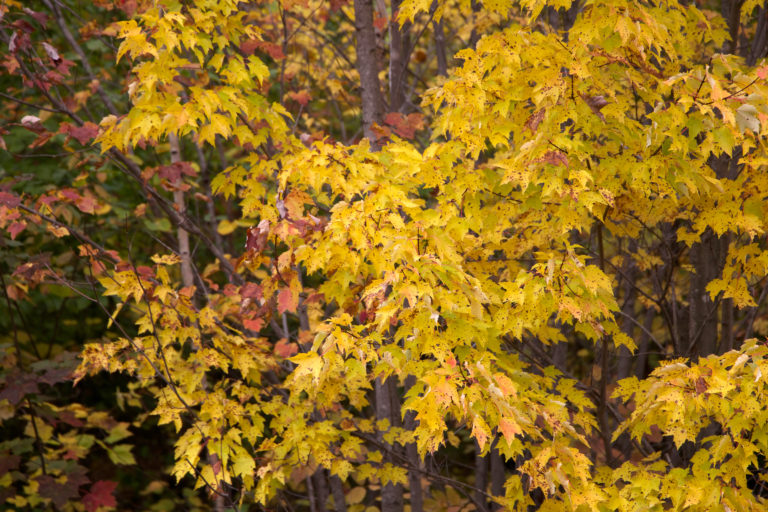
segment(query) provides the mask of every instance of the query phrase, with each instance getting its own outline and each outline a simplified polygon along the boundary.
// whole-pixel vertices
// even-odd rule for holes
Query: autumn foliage
[[[131,1],[4,0],[0,5],[2,124],[0,128],[0,301],[0,497],[13,511],[51,507],[62,510],[291,510],[356,512],[543,510],[636,511],[644,510],[729,511],[766,509],[768,318],[764,304],[768,290],[768,145],[768,19],[764,2],[747,1],[543,0],[465,2],[413,0]]]

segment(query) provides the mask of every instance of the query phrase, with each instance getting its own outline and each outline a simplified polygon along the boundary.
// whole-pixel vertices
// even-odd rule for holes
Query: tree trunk
[[[478,443],[475,440],[475,486],[477,489],[475,493],[476,501],[477,504],[482,505],[482,508],[477,511],[479,512],[488,512],[486,494],[488,483],[488,458],[481,455],[481,451]]]
[[[768,7],[764,5],[758,9],[758,18],[756,30],[747,59],[747,66],[754,66],[759,59],[765,56],[766,44],[768,40]]]
[[[399,406],[395,411],[393,405],[396,399],[396,388],[393,394],[393,388],[395,384],[394,378],[390,378],[385,381],[378,377],[375,382],[375,403],[376,417],[378,421],[385,419],[389,421],[390,426],[398,426],[399,422]],[[381,495],[381,512],[403,512],[403,490],[402,485],[390,483],[382,484]],[[383,457],[384,462],[392,462],[392,452],[396,447],[388,445],[387,450]],[[379,441],[384,443],[382,432],[379,435]],[[395,412],[398,416],[395,420]]]
[[[624,302],[622,306],[622,312],[621,329],[624,334],[634,339],[635,329],[635,315],[634,313],[637,295],[635,283],[637,276],[637,267],[634,258],[627,258],[623,267],[624,283]],[[633,355],[624,345],[618,348],[617,379],[622,379],[630,376],[633,359]],[[633,254],[637,252],[637,241],[631,240],[628,245],[627,252]]]
[[[314,486],[313,480],[311,475],[307,475],[306,479],[307,491],[307,496],[309,503],[310,512],[319,512],[317,506],[317,501]]]
[[[724,53],[730,53],[735,54],[738,52],[739,40],[740,16],[741,10],[744,0],[722,0],[721,5],[721,12],[728,25],[729,39],[723,47]]]
[[[390,35],[389,78],[390,97],[389,108],[389,112],[397,112],[401,111],[405,103],[406,77],[406,73],[409,55],[408,54],[408,30],[409,24],[407,23],[401,28],[396,18],[400,6],[401,0],[391,0],[389,29]]]
[[[497,438],[492,449],[489,454],[490,461],[491,495],[496,496],[503,497],[505,493],[504,491],[505,477],[505,469],[503,457],[495,446],[499,439]],[[492,506],[492,511],[496,512],[501,510],[501,506],[494,502]]]
[[[326,507],[329,495],[328,487],[326,479],[326,470],[321,467],[319,467],[312,476],[312,479],[316,501],[317,512],[325,512],[327,511]]]
[[[354,0],[355,19],[357,68],[360,77],[362,108],[363,132],[374,148],[379,148],[377,138],[372,129],[373,123],[380,123],[383,115],[383,100],[378,73],[378,60],[376,38],[373,22],[373,0]]]
[[[695,360],[714,353],[717,340],[717,323],[716,304],[712,300],[710,295],[705,289],[707,284],[719,274],[716,269],[719,252],[719,241],[712,231],[708,229],[702,236],[701,241],[694,244],[690,250],[690,259],[695,272],[691,277],[689,300],[690,305],[689,328],[689,345],[687,349],[687,355]]]
[[[192,268],[190,251],[189,234],[187,230],[180,226],[177,229],[177,238],[179,255],[181,259],[181,273],[183,285],[186,287],[194,285],[194,273]],[[170,155],[172,164],[177,164],[182,161],[179,140],[175,134],[169,135]],[[174,204],[178,213],[183,216],[186,210],[184,196],[184,192],[179,188],[174,189]],[[176,184],[177,187],[181,185],[181,176]]]
[[[411,512],[423,512],[423,496],[421,484],[421,474],[417,471],[411,470],[408,475],[409,479],[409,487]],[[421,468],[423,465],[415,443],[409,443],[406,447],[406,455],[409,465],[415,468]],[[414,430],[417,424],[415,411],[408,410],[405,415],[404,428],[410,431]],[[406,391],[415,384],[415,377],[409,376],[405,382]]]
[[[648,354],[650,345],[653,322],[656,316],[656,311],[652,308],[648,308],[646,312],[642,330],[637,344],[638,348],[637,356],[635,362],[634,375],[639,379],[643,379],[647,377],[646,369],[648,358]]]
[[[437,74],[441,76],[447,76],[447,64],[445,34],[442,19],[433,23],[434,32],[435,48],[437,59]]]
[[[334,502],[334,512],[347,512],[346,500],[345,495],[343,488],[343,484],[340,478],[336,475],[332,475],[329,480],[332,494]]]

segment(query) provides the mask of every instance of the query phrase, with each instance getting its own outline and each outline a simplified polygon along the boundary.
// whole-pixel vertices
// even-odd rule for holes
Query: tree
[[[765,284],[765,125],[768,103],[764,7],[755,2],[722,2],[726,20],[701,2],[543,1],[469,3],[391,2],[303,3],[173,2],[131,5],[136,15],[109,28],[120,40],[114,58],[131,69],[126,85],[130,108],[90,81],[105,110],[98,126],[61,100],[63,58],[40,42],[49,60],[35,54],[35,31],[16,20],[5,21],[15,69],[48,109],[71,120],[56,129],[69,140],[94,137],[101,152],[82,165],[105,169],[103,182],[131,192],[121,211],[147,217],[140,252],[113,233],[92,231],[82,220],[52,210],[48,196],[64,197],[84,214],[110,219],[112,197],[87,186],[41,192],[15,182],[1,195],[3,226],[13,238],[36,225],[41,233],[27,245],[74,240],[87,267],[88,289],[70,280],[75,271],[21,264],[13,275],[18,290],[50,276],[97,303],[116,332],[84,346],[74,383],[102,372],[122,373],[153,396],[152,414],[176,430],[173,475],[209,492],[219,508],[292,501],[313,511],[379,508],[386,512],[445,508],[575,510],[758,510],[765,507],[763,483],[768,440],[763,406],[768,347],[761,341]],[[67,30],[61,2],[44,3],[88,76],[96,69]],[[20,127],[38,133],[30,151],[56,140],[45,119],[24,117]],[[109,504],[109,483],[95,486],[87,503]],[[3,393],[36,396],[38,390],[6,384]],[[339,92],[357,79],[359,95]],[[18,107],[30,104],[25,95],[11,97]],[[14,16],[33,16],[14,4]],[[450,71],[445,54],[456,50]],[[41,468],[27,466],[39,482]]]

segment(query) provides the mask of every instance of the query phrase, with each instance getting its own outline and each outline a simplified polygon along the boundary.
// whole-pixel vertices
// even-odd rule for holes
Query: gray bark
[[[482,456],[480,448],[477,442],[475,440],[475,486],[477,489],[475,493],[476,502],[482,506],[482,509],[479,509],[478,512],[488,512],[486,495],[485,494],[488,484],[488,459],[486,456]]]
[[[326,506],[329,496],[328,487],[326,479],[326,470],[322,468],[318,468],[312,476],[313,485],[316,499],[316,504],[317,512],[326,512]]]
[[[398,426],[399,420],[399,403],[396,411],[393,405],[397,399],[396,394],[396,387],[394,394],[392,389],[396,386],[394,378],[390,378],[384,381],[377,377],[374,385],[375,395],[375,407],[377,420],[388,420],[391,426]],[[390,483],[382,484],[381,493],[381,512],[403,512],[403,490],[402,485]],[[391,453],[385,453],[383,460],[386,462],[392,462],[392,457]],[[380,432],[379,439],[383,444],[383,436]],[[394,450],[395,446],[388,446],[388,450]]]
[[[378,73],[378,56],[375,31],[373,23],[373,0],[354,0],[354,7],[355,16],[357,69],[360,76],[363,130],[364,135],[370,142],[374,148],[378,148],[377,138],[372,129],[373,123],[380,123],[383,115],[384,105]]]
[[[345,495],[343,488],[343,484],[341,480],[338,476],[334,475],[329,478],[330,482],[331,492],[333,497],[334,503],[334,512],[347,512],[346,500]]]
[[[490,462],[491,494],[494,496],[504,496],[505,472],[504,460],[502,456],[495,446],[497,440],[489,454]],[[496,512],[501,510],[501,506],[494,502],[492,506],[492,511]]]
[[[634,313],[637,295],[635,284],[637,276],[637,267],[634,258],[629,257],[626,261],[622,272],[624,277],[624,302],[622,306],[622,318],[621,329],[624,334],[634,339],[635,330],[634,317]],[[622,346],[618,348],[617,379],[622,379],[630,376],[633,359],[632,353],[626,347]],[[631,240],[628,245],[627,250],[628,254],[633,254],[637,252],[637,241]]]
[[[653,308],[649,308],[646,312],[643,327],[637,344],[638,346],[638,352],[635,362],[634,375],[639,379],[643,379],[647,377],[646,369],[651,338],[648,333],[652,333],[653,322],[656,316],[656,312]]]
[[[768,8],[764,4],[758,11],[758,19],[756,31],[752,41],[749,53],[747,57],[747,66],[754,66],[759,59],[765,56],[766,44],[768,40]]]
[[[738,50],[740,21],[740,16],[741,10],[744,0],[722,0],[721,5],[721,12],[728,25],[729,39],[724,46],[724,51],[728,53],[732,53],[736,54]]]
[[[409,55],[408,54],[408,30],[409,24],[407,23],[401,28],[396,19],[396,14],[400,6],[401,0],[391,0],[389,29],[390,35],[389,78],[390,98],[389,107],[389,111],[394,112],[400,112],[405,103],[406,73]]]
[[[707,230],[702,236],[701,242],[694,243],[690,250],[690,260],[695,272],[691,277],[689,300],[690,305],[689,324],[689,344],[686,354],[695,359],[714,353],[717,340],[717,324],[716,305],[705,288],[708,283],[719,275],[717,264],[719,249],[719,241],[711,231]]]
[[[421,476],[419,472],[413,470],[409,472],[409,487],[411,512],[423,512],[423,496],[421,484]],[[422,468],[423,464],[418,452],[417,447],[415,443],[409,443],[406,447],[406,457],[410,466],[416,468]],[[415,412],[410,410],[405,414],[404,423],[404,428],[408,430],[413,431],[417,425],[416,416]],[[406,390],[413,386],[416,380],[414,376],[409,376],[406,380],[405,384]]]
[[[446,47],[445,34],[442,20],[433,22],[434,32],[435,48],[437,59],[437,73],[441,76],[448,76],[447,67]]]

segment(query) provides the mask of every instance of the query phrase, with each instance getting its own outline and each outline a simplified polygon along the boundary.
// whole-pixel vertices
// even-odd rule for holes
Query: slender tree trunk
[[[727,298],[729,299],[723,299],[721,307],[721,334],[719,352],[724,353],[734,349],[734,341],[735,337],[734,328],[734,308],[733,299]]]
[[[764,4],[758,11],[758,18],[756,30],[747,58],[747,66],[754,66],[759,59],[765,56],[766,44],[768,40],[768,5]]]
[[[568,342],[560,342],[551,346],[551,353],[552,361],[555,367],[561,370],[566,369],[568,350]],[[563,331],[563,326],[559,325],[560,330]],[[541,347],[546,350],[546,346]]]
[[[383,115],[384,105],[378,73],[378,56],[375,31],[373,23],[373,0],[354,0],[354,6],[355,18],[357,69],[360,76],[363,129],[364,135],[370,142],[373,147],[378,148],[377,138],[372,129],[373,123],[380,123]]]
[[[312,476],[312,479],[316,501],[317,512],[326,512],[327,508],[326,507],[329,495],[328,485],[326,479],[326,470],[320,466]]]
[[[399,406],[397,411],[394,410],[393,405],[396,401],[396,388],[393,394],[393,388],[395,384],[394,378],[390,378],[384,381],[377,377],[374,385],[375,393],[375,407],[377,420],[388,420],[391,426],[398,426],[399,420]],[[403,490],[402,485],[390,483],[382,484],[381,493],[381,512],[402,512],[403,508]],[[396,448],[393,446],[388,446],[389,453],[384,454],[384,462],[392,462],[392,458],[391,451]],[[379,439],[384,444],[383,435],[379,434]],[[395,420],[395,413],[397,413],[397,420]]]
[[[721,5],[721,12],[728,25],[729,39],[724,46],[724,52],[735,54],[738,52],[739,41],[740,15],[744,0],[722,0]]]
[[[478,490],[475,492],[476,502],[482,505],[482,508],[477,511],[479,512],[488,512],[487,501],[486,495],[488,484],[488,458],[481,455],[481,451],[478,443],[475,440],[475,486]]]
[[[334,512],[347,512],[346,500],[345,495],[343,488],[343,484],[340,478],[335,475],[329,477],[331,492],[333,497],[334,503]]]
[[[177,227],[177,238],[179,253],[181,260],[181,271],[182,281],[185,287],[194,285],[194,273],[192,268],[190,251],[189,234],[182,226]],[[171,164],[177,164],[182,161],[179,140],[175,134],[171,134],[169,137]],[[174,192],[174,204],[177,211],[180,215],[184,215],[186,209],[184,197],[184,192],[178,188]],[[181,185],[181,177],[175,185]]]
[[[689,300],[690,305],[689,328],[689,345],[687,349],[687,355],[693,358],[694,360],[714,353],[717,340],[717,319],[716,304],[712,300],[710,295],[706,290],[706,285],[719,274],[716,268],[719,249],[719,240],[709,228],[702,236],[701,242],[694,243],[690,250],[690,259],[695,272],[691,277]]]
[[[409,55],[408,54],[408,37],[409,25],[407,22],[401,29],[400,25],[396,19],[401,0],[391,0],[389,29],[390,35],[389,76],[389,84],[390,94],[389,111],[394,112],[400,112],[405,104],[406,74]]]
[[[635,329],[634,313],[637,295],[635,283],[637,275],[637,267],[634,258],[627,258],[623,269],[624,279],[624,302],[622,306],[622,313],[621,329],[624,334],[634,339]],[[633,359],[633,355],[626,347],[621,346],[618,350],[617,379],[622,379],[630,376]],[[627,252],[633,254],[637,252],[637,241],[631,240],[628,245]]]
[[[409,471],[409,487],[411,512],[423,512],[423,496],[421,482],[421,474],[417,471]],[[409,465],[415,468],[422,468],[423,464],[418,452],[416,443],[409,443],[406,447],[406,455]],[[415,411],[406,411],[404,422],[404,428],[412,432],[417,425]],[[416,378],[410,375],[405,382],[406,391],[415,384]]]
[[[442,19],[433,23],[435,45],[435,49],[437,58],[437,74],[441,76],[447,76],[447,56],[445,34]]]
[[[317,506],[317,502],[312,475],[307,475],[306,479],[305,479],[307,487],[307,497],[309,502],[310,508],[310,512],[320,512]]]
[[[503,457],[495,446],[498,441],[497,437],[489,454],[490,463],[491,495],[496,496],[503,497],[505,493],[504,491],[505,477],[505,469]],[[501,510],[501,506],[494,502],[492,506],[492,511],[496,512]]]
[[[381,149],[372,126],[383,121],[384,103],[378,73],[378,55],[375,30],[373,24],[374,0],[354,0],[357,69],[360,76],[363,129],[364,135],[375,150]],[[387,419],[392,426],[400,426],[400,408],[395,379],[391,378],[384,382],[379,378],[374,382],[375,410],[377,420]],[[403,485],[388,483],[381,488],[381,512],[403,512]],[[391,462],[391,452],[384,456],[384,462]],[[383,443],[383,436],[379,435],[379,440]],[[389,451],[396,449],[390,445]]]
[[[219,247],[223,247],[223,241],[221,236],[218,231],[218,221],[216,217],[216,213],[211,184],[211,178],[209,166],[202,148],[196,143],[195,148],[200,169],[201,182],[206,199],[205,202],[209,225],[214,241]]]
[[[470,34],[468,44],[468,48],[475,49],[477,43],[481,37],[481,35],[474,27]],[[482,4],[476,0],[472,0],[472,12],[473,10],[472,18],[473,26],[476,25],[476,13],[479,13],[482,9]]]
[[[643,379],[647,377],[646,369],[651,338],[650,333],[652,333],[653,321],[656,316],[656,311],[652,308],[648,308],[646,312],[642,330],[637,344],[638,346],[638,352],[635,362],[634,375],[639,379]]]
[[[702,340],[707,343],[700,348],[704,351],[700,355],[708,355],[716,352],[723,353],[734,348],[734,312],[732,299],[722,299],[720,306],[720,332],[719,347],[717,343],[717,318],[707,318],[707,325],[705,329],[713,331]],[[701,255],[708,261],[699,263],[711,273],[707,276],[709,281],[721,276],[725,265],[732,238],[730,233],[724,233],[719,238],[709,231],[702,238],[702,244],[706,245],[708,252]],[[735,148],[731,155],[723,154],[716,158],[711,158],[710,165],[719,180],[735,180],[739,173],[739,164],[742,154],[741,148]],[[733,0],[733,9],[740,11],[742,0]],[[738,25],[738,18],[734,21]]]

